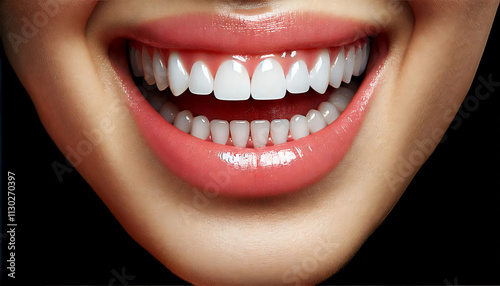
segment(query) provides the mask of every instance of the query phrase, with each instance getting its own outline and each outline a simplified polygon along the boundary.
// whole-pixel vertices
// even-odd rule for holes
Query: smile
[[[190,184],[206,193],[235,197],[263,197],[292,193],[318,181],[336,167],[348,151],[361,126],[369,100],[380,76],[378,67],[385,56],[385,41],[355,31],[360,31],[363,25],[349,21],[336,21],[316,15],[293,15],[288,20],[285,14],[278,22],[267,19],[255,21],[211,16],[197,16],[163,20],[143,25],[126,35],[117,49],[126,49],[127,62],[122,59],[115,66],[124,83],[130,109],[144,137],[158,157],[169,170]],[[205,32],[196,41],[182,33],[182,29],[187,33]],[[241,27],[240,34],[222,28],[230,24]],[[136,86],[143,82],[148,89],[139,91]],[[316,21],[310,30],[304,29],[312,20]],[[289,34],[302,40],[293,42]],[[335,25],[349,27],[340,31]],[[180,31],[167,27],[183,27]],[[222,40],[209,42],[209,38]],[[269,45],[269,41],[273,42],[277,48]],[[269,35],[269,23],[273,29]]]

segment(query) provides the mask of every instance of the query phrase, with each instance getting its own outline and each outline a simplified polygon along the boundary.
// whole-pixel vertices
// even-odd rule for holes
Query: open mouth
[[[361,125],[368,102],[378,80],[377,63],[385,56],[382,41],[362,33],[354,33],[352,27],[360,28],[360,24],[342,21],[351,25],[340,33],[327,30],[339,22],[316,15],[311,19],[317,22],[312,26],[327,32],[311,33],[311,29],[294,28],[301,18],[303,23],[297,27],[310,26],[311,17],[293,17],[288,20],[279,19],[282,26],[269,36],[269,21],[249,22],[238,36],[228,29],[206,29],[222,24],[240,26],[241,20],[196,15],[179,19],[162,20],[160,30],[158,23],[149,23],[128,34],[120,47],[127,50],[128,63],[116,68],[123,80],[130,108],[146,140],[167,168],[182,179],[211,196],[222,195],[237,197],[264,197],[294,192],[318,181],[337,166],[349,149]],[[143,96],[135,85],[141,85],[145,81],[148,91]],[[187,38],[182,32],[200,35],[199,42]],[[289,34],[302,37],[302,41],[291,41]],[[259,43],[266,38],[275,43],[275,48],[266,41]],[[208,39],[222,39],[218,44],[213,40],[207,45]],[[234,43],[228,47],[224,40]],[[183,31],[172,30],[181,26]]]

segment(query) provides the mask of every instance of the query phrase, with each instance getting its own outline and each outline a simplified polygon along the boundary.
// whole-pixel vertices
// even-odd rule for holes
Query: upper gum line
[[[266,59],[274,59],[280,64],[286,75],[294,63],[300,60],[304,61],[309,70],[313,67],[321,52],[327,49],[331,60],[335,59],[342,50],[347,51],[353,46],[355,51],[368,43],[368,39],[361,39],[349,44],[339,47],[330,47],[283,51],[260,54],[229,54],[216,52],[178,49],[166,49],[156,48],[134,41],[130,41],[129,46],[142,52],[144,47],[148,52],[150,57],[153,58],[155,50],[159,51],[164,59],[168,59],[171,53],[174,52],[178,54],[181,61],[184,66],[189,71],[194,64],[200,61],[204,63],[212,74],[214,76],[222,63],[229,60],[233,60],[242,64],[246,69],[251,79],[257,66]]]

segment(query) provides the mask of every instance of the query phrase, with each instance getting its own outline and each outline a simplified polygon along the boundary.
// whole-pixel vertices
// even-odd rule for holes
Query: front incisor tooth
[[[217,99],[222,100],[237,101],[246,100],[250,98],[250,79],[247,71],[244,66],[240,63],[234,60],[230,60],[222,63],[218,69],[215,77],[214,84],[214,94]]]
[[[210,123],[207,117],[203,116],[198,116],[193,119],[192,123],[192,127],[190,133],[191,135],[200,139],[205,140],[209,137],[210,133]]]
[[[346,63],[343,77],[343,81],[348,84],[351,80],[354,68],[355,62],[355,51],[354,46],[351,46],[348,51],[346,58]]]
[[[265,59],[259,64],[255,70],[251,80],[251,95],[253,99],[260,100],[272,100],[281,99],[285,97],[286,93],[286,82],[283,70],[280,64],[276,60],[272,59]]]
[[[295,140],[305,137],[309,135],[309,128],[308,126],[306,117],[302,115],[296,115],[291,118],[290,123],[290,133]]]
[[[159,111],[159,113],[165,120],[171,124],[173,124],[174,121],[176,116],[179,111],[179,108],[171,102],[167,102],[163,103]]]
[[[307,66],[305,62],[301,60],[299,60],[292,65],[286,77],[286,83],[288,92],[293,94],[304,93],[308,91],[310,86],[309,77]]]
[[[174,122],[174,126],[186,133],[190,133],[192,125],[192,122],[193,116],[191,112],[187,110],[186,110],[179,112],[176,116]]]
[[[328,86],[329,81],[330,61],[329,50],[325,49],[321,51],[321,52],[317,60],[315,65],[310,73],[310,85],[312,89],[321,94],[325,93]]]
[[[179,53],[174,51],[170,53],[168,64],[168,76],[170,88],[174,96],[178,96],[187,90],[189,81],[189,76],[180,59]]]
[[[212,140],[215,144],[216,143],[224,145],[227,143],[229,136],[229,125],[228,121],[215,119],[210,122],[210,127]]]
[[[322,114],[327,125],[331,124],[333,122],[338,118],[340,114],[338,110],[332,103],[328,102],[323,102],[318,106],[318,111]]]
[[[213,92],[213,77],[208,68],[202,61],[198,61],[193,64],[189,78],[189,89],[191,93],[199,95],[207,95]]]
[[[309,131],[312,134],[317,132],[321,130],[327,126],[323,115],[317,110],[311,109],[306,116],[308,125]]]
[[[230,132],[232,140],[234,146],[239,147],[246,147],[248,141],[250,129],[249,125],[250,125],[248,121],[242,120],[234,120],[230,122]]]
[[[270,128],[270,122],[267,120],[255,120],[251,122],[251,131],[252,141],[255,149],[256,148],[262,147],[266,146],[269,138]]]
[[[286,119],[277,119],[272,121],[270,126],[271,132],[271,138],[273,142],[274,145],[282,144],[287,142],[289,131],[290,122]]]
[[[150,55],[146,47],[144,46],[143,45],[142,55],[142,59],[144,72],[145,76],[144,77],[146,81],[149,85],[153,85],[155,82],[153,67],[152,60]]]
[[[330,85],[335,88],[339,88],[342,82],[343,77],[346,63],[345,60],[345,52],[343,47],[342,47],[337,56],[334,63],[332,64],[330,74]]]
[[[165,90],[168,86],[168,79],[166,62],[165,61],[159,50],[155,49],[153,57],[153,66],[155,79],[157,87],[160,91],[161,91]]]

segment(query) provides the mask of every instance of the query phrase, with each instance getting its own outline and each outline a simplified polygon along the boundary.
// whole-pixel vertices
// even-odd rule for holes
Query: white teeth
[[[367,67],[367,64],[369,59],[370,47],[368,43],[365,43],[364,47],[363,48],[363,59],[361,67],[361,74],[364,73]]]
[[[292,65],[286,77],[286,83],[288,92],[293,94],[304,93],[308,91],[310,86],[309,77],[307,66],[305,62],[301,60],[299,60]]]
[[[250,125],[248,121],[242,120],[234,120],[230,122],[230,130],[231,136],[233,143],[234,146],[239,147],[246,147],[248,141],[250,129],[249,125]]]
[[[176,116],[174,122],[174,126],[186,133],[189,133],[191,130],[193,116],[191,112],[187,110],[186,110],[179,112]]]
[[[362,75],[361,74],[361,65],[363,61],[363,57],[361,45],[360,47],[359,45],[355,53],[355,63],[353,71],[353,75],[356,76]]]
[[[270,122],[266,120],[255,120],[251,122],[251,131],[252,141],[255,149],[256,148],[263,147],[267,145],[268,137],[269,139],[270,126]]]
[[[302,115],[296,115],[291,118],[290,123],[290,132],[292,136],[295,140],[305,137],[309,135],[309,129],[306,117]]]
[[[330,62],[330,58],[328,49],[324,49],[320,54],[316,63],[310,73],[310,85],[312,89],[321,94],[325,94],[327,87],[328,89],[329,78]]]
[[[157,87],[161,91],[165,90],[168,86],[168,82],[167,69],[166,63],[161,54],[157,49],[155,49],[153,57],[153,63],[154,75]]]
[[[229,124],[227,121],[221,120],[215,120],[217,119],[210,121],[210,127],[212,140],[215,144],[216,143],[224,145],[227,143],[229,136]]]
[[[202,61],[196,61],[191,68],[191,72],[189,76],[189,89],[191,93],[201,95],[207,95],[213,92],[213,81],[214,83],[213,77],[208,68]]]
[[[348,51],[346,59],[346,63],[343,77],[343,81],[346,83],[350,83],[352,76],[354,68],[355,62],[355,51],[354,46],[351,46],[349,50]]]
[[[140,74],[137,66],[137,62],[135,58],[135,54],[136,52],[135,48],[131,47],[129,47],[129,55],[130,63],[134,77],[138,77],[142,75]]]
[[[332,103],[328,102],[323,102],[318,106],[318,111],[322,114],[327,125],[331,124],[333,122],[338,118],[340,114],[338,110]]]
[[[168,62],[168,76],[170,88],[174,96],[178,96],[187,90],[189,81],[189,76],[180,59],[178,52],[173,51],[170,54]]]
[[[142,55],[141,51],[137,50],[135,50],[135,55],[136,65],[138,69],[139,76],[144,76],[144,73],[142,59]]]
[[[270,125],[271,133],[271,137],[274,145],[282,144],[287,142],[289,131],[290,122],[286,119],[277,119],[272,121]]]
[[[354,92],[351,90],[345,87],[341,87],[339,88],[334,90],[330,96],[329,100],[328,101],[334,105],[341,113],[345,110],[353,96],[354,96]]]
[[[286,82],[283,70],[280,64],[276,60],[272,59],[266,59],[260,63],[255,70],[251,82],[251,95],[253,99],[260,100],[272,100],[281,99],[285,97],[286,93]]]
[[[146,81],[149,85],[153,85],[155,82],[153,67],[151,58],[149,53],[146,47],[144,46],[143,45],[142,56],[143,67],[144,73],[144,77]]]
[[[159,111],[159,113],[165,120],[171,124],[173,124],[174,121],[176,116],[179,111],[179,109],[177,106],[170,102],[165,102],[161,107]]]
[[[342,47],[333,64],[331,68],[330,75],[330,83],[332,87],[336,88],[340,87],[343,77],[345,68],[346,61],[345,60],[345,52],[343,47]]]
[[[191,135],[203,140],[205,140],[209,137],[210,133],[210,123],[206,116],[198,116],[193,119],[192,123],[192,127],[190,133]]]
[[[321,130],[327,126],[323,115],[317,110],[311,109],[308,113],[306,117],[308,125],[309,131],[312,134],[317,132]]]
[[[157,111],[159,111],[161,107],[166,101],[167,99],[164,97],[157,94],[150,95],[147,99],[151,106]]]
[[[250,98],[250,79],[247,71],[244,66],[240,63],[234,60],[230,60],[222,63],[217,72],[214,82],[214,94],[217,99],[222,100],[238,101],[242,100],[246,100]]]

